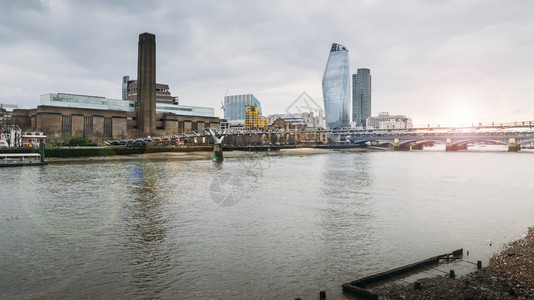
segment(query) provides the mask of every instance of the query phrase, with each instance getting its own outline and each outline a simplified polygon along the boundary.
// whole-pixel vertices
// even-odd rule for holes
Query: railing
[[[202,137],[211,136],[210,130],[218,136],[237,135],[257,135],[290,134],[320,134],[347,135],[352,138],[365,137],[388,137],[392,138],[397,137],[501,137],[534,137],[534,129],[526,130],[519,130],[516,128],[509,128],[503,129],[499,127],[490,127],[495,130],[470,129],[467,132],[465,128],[454,128],[454,130],[448,130],[444,128],[437,129],[419,128],[397,129],[393,130],[373,129],[364,130],[360,129],[331,130],[325,129],[312,130],[304,129],[293,129],[287,130],[281,129],[264,131],[262,130],[249,130],[229,129],[221,130],[209,128],[173,135],[169,138],[181,138]]]
[[[439,140],[443,140],[447,138],[456,139],[489,139],[499,140],[510,138],[514,138],[526,140],[530,139],[534,139],[534,130],[529,125],[505,126],[501,125],[497,126],[452,127],[436,127],[432,128],[426,127],[399,129],[356,129],[352,128],[340,129],[317,129],[313,130],[308,128],[298,129],[251,130],[231,129],[217,129],[209,128],[160,137],[156,139],[168,140],[215,137],[220,138],[227,136],[278,135],[294,135],[313,134],[318,135],[322,134],[329,135],[333,135],[345,139],[349,139],[355,141],[388,140],[392,140],[396,138],[400,140],[422,140],[426,139]],[[136,140],[150,141],[152,139],[141,139]]]

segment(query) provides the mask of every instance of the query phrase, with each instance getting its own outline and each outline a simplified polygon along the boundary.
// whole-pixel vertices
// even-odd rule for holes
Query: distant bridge
[[[328,137],[341,142],[359,145],[367,143],[381,145],[392,145],[396,151],[406,151],[411,149],[422,149],[423,145],[446,144],[446,151],[454,151],[466,149],[468,144],[475,143],[498,144],[508,146],[508,151],[519,151],[522,145],[534,143],[534,129],[529,125],[507,127],[499,126],[494,126],[431,128],[386,129],[388,130],[376,129],[371,130],[353,129],[325,130],[297,129],[293,130],[246,130],[228,129],[224,130],[208,128],[201,130],[183,133],[171,136],[171,138],[182,139],[201,138],[212,137],[220,144],[226,136],[246,136],[259,135],[265,138],[275,135],[288,136],[313,136]]]

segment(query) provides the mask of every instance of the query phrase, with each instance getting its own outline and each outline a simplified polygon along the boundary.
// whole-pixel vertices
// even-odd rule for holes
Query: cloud
[[[534,45],[534,23],[528,13],[534,8],[534,2],[520,0],[511,5],[498,0],[444,1],[409,0],[405,1],[302,1],[177,1],[163,0],[147,1],[66,1],[1,1],[0,8],[5,12],[0,19],[0,34],[3,40],[0,50],[0,102],[18,103],[22,106],[35,107],[40,94],[51,92],[68,92],[120,98],[122,75],[136,76],[138,35],[143,32],[155,32],[157,44],[157,77],[159,82],[170,84],[171,92],[181,98],[183,104],[218,107],[225,93],[254,93],[262,102],[264,113],[280,113],[304,90],[321,104],[322,96],[320,84],[331,43],[337,42],[348,46],[352,72],[361,67],[370,68],[373,78],[373,114],[383,111],[421,116],[430,119],[444,118],[443,112],[435,109],[446,105],[443,94],[446,86],[461,93],[459,78],[443,77],[434,90],[426,92],[424,102],[420,98],[421,93],[434,77],[459,69],[468,69],[484,75],[497,85],[501,100],[492,102],[491,108],[485,106],[489,96],[486,90],[472,97],[471,104],[495,119],[529,118],[533,110],[531,85],[534,63],[530,58]]]

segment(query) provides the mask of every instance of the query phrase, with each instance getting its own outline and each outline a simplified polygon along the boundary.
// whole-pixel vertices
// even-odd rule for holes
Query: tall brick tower
[[[155,135],[156,131],[155,121],[156,117],[156,50],[155,35],[150,33],[143,33],[139,35],[138,52],[138,65],[137,88],[137,102],[136,106],[137,118],[137,129],[147,135]]]

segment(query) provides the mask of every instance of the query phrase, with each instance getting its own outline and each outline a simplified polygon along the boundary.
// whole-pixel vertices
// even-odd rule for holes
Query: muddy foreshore
[[[371,288],[373,292],[379,295],[379,299],[534,299],[534,228],[530,228],[527,235],[523,238],[507,245],[502,251],[491,258],[488,266],[480,270],[455,279],[444,277],[427,278],[418,280],[421,288],[416,290],[413,284],[398,284]]]
[[[101,156],[76,157],[58,158],[54,157],[46,158],[46,161],[51,164],[65,162],[88,162],[111,161],[125,161],[143,159],[149,159],[155,161],[169,161],[192,160],[210,160],[213,156],[213,151],[195,151],[193,152],[164,152],[140,154],[121,155]],[[235,158],[266,155],[273,156],[303,156],[317,154],[325,154],[336,150],[320,148],[290,148],[288,149],[282,149],[278,151],[266,152],[231,151],[224,151],[224,158]],[[372,151],[384,151],[366,148],[353,148],[351,149],[343,149],[338,151],[349,152]]]

